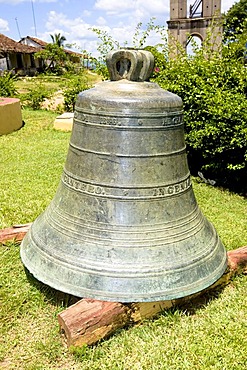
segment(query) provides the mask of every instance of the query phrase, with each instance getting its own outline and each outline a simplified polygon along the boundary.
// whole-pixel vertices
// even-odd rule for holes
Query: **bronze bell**
[[[182,101],[178,96],[162,89],[156,83],[147,82],[154,65],[153,55],[147,51],[123,49],[109,53],[107,60],[111,81],[103,82],[92,89],[80,93],[76,103],[73,128],[66,163],[56,195],[44,213],[36,219],[21,245],[21,258],[28,270],[38,279],[52,287],[75,296],[122,302],[135,302],[167,300],[189,295],[210,286],[222,275],[226,267],[226,252],[213,226],[202,214],[198,206],[192,189],[184,139]]]

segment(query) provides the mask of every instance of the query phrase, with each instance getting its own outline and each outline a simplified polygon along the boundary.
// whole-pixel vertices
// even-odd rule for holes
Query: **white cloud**
[[[136,3],[138,8],[139,8],[143,7],[146,11],[156,14],[163,13],[161,14],[168,13],[170,8],[169,6],[169,2],[167,0],[166,2],[162,0],[151,0],[149,1],[137,1]]]
[[[54,11],[50,11],[45,25],[45,32],[39,33],[38,37],[50,43],[51,39],[50,34],[60,33],[66,37],[66,43],[75,44],[82,50],[87,50],[95,56],[99,53],[96,52],[97,46],[100,42],[96,34],[90,29],[96,28],[107,32],[113,39],[118,41],[121,46],[123,46],[127,43],[128,46],[133,46],[132,42],[136,27],[141,18],[146,11],[143,7],[142,10],[136,9],[131,15],[127,14],[127,18],[122,19],[117,17],[115,20],[115,25],[108,21],[112,18],[100,16],[96,19],[94,24],[85,21],[84,17],[69,18],[66,14]],[[147,44],[152,45],[157,44],[160,40],[157,34],[153,33],[147,40]],[[145,21],[143,27],[145,30]]]
[[[227,11],[231,8],[234,3],[238,2],[238,0],[232,1],[234,0],[223,0],[221,3],[221,11],[222,13]]]
[[[87,10],[84,10],[82,14],[82,16],[86,17],[90,17],[92,14],[93,13]]]
[[[120,16],[124,13],[128,12],[129,15],[133,14],[133,10],[136,15],[148,17],[150,18],[156,15],[168,15],[170,9],[169,0],[166,1],[162,0],[126,0],[122,2],[118,1],[106,0],[96,0],[95,4],[95,8],[106,12],[106,14],[111,15]],[[222,13],[227,11],[232,5],[239,0],[223,0],[221,3],[221,9]],[[187,7],[195,2],[195,0],[187,0]]]
[[[108,14],[112,14],[124,12],[126,10],[127,10],[131,11],[135,6],[135,1],[131,0],[118,1],[106,0],[97,0],[95,4],[95,8],[101,10],[106,11]]]
[[[4,20],[5,19],[0,18],[0,30],[1,32],[5,32],[9,31],[8,21]]]
[[[100,42],[96,34],[90,29],[95,28],[106,31],[113,39],[118,41],[120,45],[124,46],[126,40],[128,46],[132,46],[132,42],[136,27],[139,22],[143,23],[142,28],[145,30],[147,24],[152,17],[156,17],[155,24],[166,26],[166,20],[169,19],[169,1],[159,0],[126,0],[123,2],[108,0],[95,0],[94,10],[91,14],[91,9],[86,9],[80,13],[74,18],[68,18],[68,14],[53,10],[48,13],[44,33],[38,35],[38,37],[49,42],[51,41],[50,34],[60,33],[66,37],[66,43],[76,44],[82,50],[87,50],[97,56],[96,48]],[[153,31],[147,39],[146,45],[154,45],[160,42],[159,36]],[[231,6],[233,0],[222,1],[225,9]],[[97,18],[91,23],[91,19],[95,14]],[[194,0],[188,0],[188,6],[190,1],[194,2]]]
[[[95,4],[95,8],[106,12],[107,14],[112,15],[120,16],[124,13],[127,13],[132,16],[134,11],[134,16],[136,15],[148,17],[150,18],[161,13],[164,15],[164,12],[166,15],[169,11],[169,1],[164,2],[163,0],[151,0],[147,1],[143,0],[126,0],[122,2],[118,1],[106,0],[97,0]]]
[[[104,18],[107,19],[107,25],[111,25],[110,34],[114,39],[118,40],[122,46],[126,40],[129,46],[132,46],[132,41],[136,27],[139,22],[142,22],[142,29],[145,30],[151,18],[155,19],[154,23],[157,25],[166,26],[166,21],[169,17],[169,1],[159,0],[127,0],[120,2],[109,0],[96,0],[95,4],[95,8],[101,10],[103,15],[105,14]],[[146,45],[153,45],[158,43],[161,41],[157,34],[153,33],[147,40]]]
[[[97,18],[96,22],[99,26],[103,26],[107,24],[107,23],[106,19],[101,16],[98,18]]]
[[[86,23],[81,17],[78,17],[73,19],[69,19],[66,14],[60,13],[58,13],[54,11],[50,11],[48,14],[48,19],[45,25],[47,30],[52,31],[58,28],[62,28],[67,32],[71,31],[73,33],[78,33],[78,36],[85,36],[85,32],[90,28],[90,24]]]
[[[54,11],[50,11],[48,14],[48,18],[45,25],[46,31],[43,33],[37,36],[45,41],[50,42],[51,40],[50,34],[59,33],[66,37],[66,43],[76,45],[75,50],[83,50],[85,49],[89,52],[94,52],[97,47],[97,37],[95,33],[89,29],[92,27],[97,27],[96,25],[92,26],[92,25],[84,21],[83,18],[79,17],[73,19],[69,19],[66,14],[58,13]]]

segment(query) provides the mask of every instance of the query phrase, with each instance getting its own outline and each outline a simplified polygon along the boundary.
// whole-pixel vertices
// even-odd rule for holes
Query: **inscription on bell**
[[[98,186],[84,182],[77,180],[74,179],[68,175],[64,173],[62,176],[62,181],[67,185],[79,191],[91,194],[104,195],[105,193],[104,189],[102,186]]]
[[[156,196],[163,196],[167,195],[168,196],[174,194],[178,194],[186,190],[191,186],[191,182],[190,177],[185,180],[177,184],[175,184],[163,187],[156,188],[153,195]]]
[[[172,117],[168,116],[164,118],[163,119],[163,126],[176,125],[182,124],[183,122],[183,116],[181,115],[176,115],[174,118],[174,116]]]
[[[77,111],[76,117],[75,115],[76,121],[89,124],[109,125],[116,126],[121,126],[123,122],[118,119],[117,117],[113,117],[96,115],[88,115],[84,113],[78,113]]]
[[[183,115],[179,112],[170,112],[169,115],[164,116],[163,114],[155,116],[154,114],[137,117],[131,117],[121,116],[121,114],[117,114],[117,116],[110,116],[87,114],[76,111],[74,117],[76,123],[111,126],[118,126],[127,127],[132,126],[145,127],[156,126],[154,127],[169,126],[177,126],[183,124]]]
[[[119,186],[112,187],[108,186],[101,186],[84,182],[80,178],[80,180],[75,179],[69,175],[63,172],[62,179],[64,184],[81,192],[88,194],[108,197],[110,198],[133,199],[146,199],[167,197],[181,193],[189,189],[191,185],[191,181],[189,176],[185,179],[177,183],[158,187],[135,187],[134,189],[130,188],[122,188]]]

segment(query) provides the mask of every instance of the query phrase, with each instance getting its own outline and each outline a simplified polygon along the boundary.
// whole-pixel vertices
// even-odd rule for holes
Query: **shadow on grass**
[[[161,312],[160,315],[179,311],[184,314],[185,313],[188,315],[194,315],[198,309],[205,308],[212,300],[218,299],[225,287],[223,286],[221,287],[217,287],[209,292],[203,291],[205,292],[199,293],[197,297],[192,297],[184,302],[182,302],[179,298],[177,303],[171,308]],[[40,291],[45,296],[47,301],[52,304],[56,306],[63,306],[66,308],[82,299],[84,297],[77,297],[67,293],[54,289],[47,285],[39,281],[24,267],[25,272],[29,283]],[[129,306],[129,303],[125,304]]]
[[[65,308],[77,302],[83,298],[76,297],[70,294],[65,293],[61,291],[55,289],[41,282],[34,277],[24,265],[24,270],[28,281],[31,285],[40,291],[45,297],[48,302],[55,306],[64,306],[64,309]]]
[[[172,308],[180,311],[189,316],[191,315],[195,315],[197,310],[206,308],[211,302],[218,299],[224,290],[226,286],[218,286],[208,292],[207,291],[203,291],[198,293],[198,296],[194,297],[190,297],[192,298],[185,301],[187,302],[177,303],[176,307]]]

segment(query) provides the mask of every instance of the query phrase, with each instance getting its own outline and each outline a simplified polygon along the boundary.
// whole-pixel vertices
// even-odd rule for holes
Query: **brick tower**
[[[189,6],[189,10],[187,13],[187,0],[170,0],[170,19],[168,22],[169,45],[175,45],[178,41],[185,49],[189,41],[190,37],[196,36],[200,38],[203,43],[207,35],[207,29],[213,22],[214,26],[212,28],[212,49],[217,49],[221,41],[222,34],[221,17],[221,0],[195,0],[193,4]],[[177,48],[172,48],[171,56],[175,56],[178,52]]]

